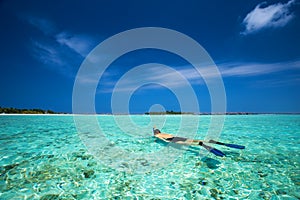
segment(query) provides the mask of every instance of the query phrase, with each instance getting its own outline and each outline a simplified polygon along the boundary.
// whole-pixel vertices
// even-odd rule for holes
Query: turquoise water
[[[192,147],[181,149],[156,141],[151,135],[151,127],[154,122],[163,132],[174,133],[183,136],[189,136],[188,132],[194,131],[192,125],[199,123],[194,138],[204,138],[209,128],[210,116],[188,116],[188,124],[181,128],[182,116],[155,116],[151,119],[147,116],[140,115],[130,116],[135,126],[129,125],[126,121],[126,116],[97,116],[103,135],[99,138],[94,139],[96,130],[89,126],[89,117],[78,132],[72,116],[12,116],[2,115],[0,121],[0,199],[300,199],[300,115],[272,115],[226,116],[224,125],[219,141],[239,144],[247,146],[245,150],[232,149],[222,146],[214,146],[225,153],[226,157],[217,157],[212,154],[207,154],[201,147]],[[88,151],[83,141],[88,141],[99,154]],[[174,151],[176,156],[172,157]]]

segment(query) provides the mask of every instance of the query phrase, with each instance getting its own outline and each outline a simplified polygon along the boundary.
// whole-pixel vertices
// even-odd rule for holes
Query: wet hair
[[[161,133],[159,129],[156,129],[153,131],[155,135]]]

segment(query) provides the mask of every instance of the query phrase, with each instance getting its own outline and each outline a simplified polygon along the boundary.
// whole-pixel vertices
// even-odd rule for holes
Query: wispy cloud
[[[195,76],[195,74],[197,74],[195,70],[191,73],[192,70],[186,70],[185,73],[185,77],[178,69],[178,71],[171,68],[165,67],[163,67],[159,64],[150,64],[152,65],[147,64],[147,67],[144,67],[139,70],[137,70],[129,76],[128,77],[130,78],[122,82],[127,83],[123,85],[126,90],[129,86],[133,85],[137,86],[139,82],[158,83],[162,86],[182,87],[183,86],[187,83],[188,77],[192,80]],[[155,85],[149,86],[147,87],[149,88],[156,88],[161,86]]]
[[[32,53],[33,57],[40,61],[43,65],[50,69],[58,72],[68,77],[74,77],[74,76],[76,72],[76,68],[73,66],[76,66],[77,62],[80,58],[77,53],[71,52],[66,48],[67,47],[61,46],[52,42],[42,41],[42,42],[34,40],[32,40]]]
[[[33,52],[34,52],[34,56],[44,63],[47,64],[60,65],[58,66],[64,65],[61,58],[60,58],[58,53],[57,50],[50,45],[45,45],[36,41],[32,41],[34,47]]]
[[[160,83],[160,85],[166,85],[173,88],[180,88],[186,86],[186,82],[178,76],[181,76],[192,85],[204,85],[205,83],[203,77],[191,66],[181,66],[173,70],[169,70],[165,68],[162,68],[158,65],[153,64],[143,68],[143,71],[138,70],[133,73],[130,72],[126,79],[122,80],[122,84],[119,84],[116,91],[131,91],[137,88],[135,87],[143,82],[156,83]],[[204,74],[206,78],[214,78],[220,75],[222,78],[233,77],[256,77],[278,73],[291,71],[296,74],[299,74],[300,68],[300,59],[295,61],[272,63],[246,63],[230,62],[217,64],[220,74],[217,73],[208,66],[201,68],[202,75]],[[101,88],[102,89],[97,92],[102,93],[112,92],[117,83],[117,76],[107,73],[104,81],[100,82]],[[288,82],[292,83],[299,82],[299,76],[288,76],[291,78],[287,80],[265,80],[269,83],[273,81],[278,85]],[[152,84],[142,88],[144,89],[163,88],[156,84]]]
[[[27,16],[22,16],[27,22],[42,32],[46,35],[48,36],[51,35],[56,34],[57,30],[55,24],[48,20],[42,18],[32,17],[34,16],[29,16],[25,15]]]
[[[61,32],[54,37],[56,37],[56,41],[62,45],[65,45],[77,53],[84,57],[89,53],[94,45],[94,41],[93,40],[90,36],[81,34],[83,35],[78,34],[76,35],[65,32]]]
[[[29,16],[22,17],[31,25],[39,30],[43,34],[31,40],[32,42],[32,52],[33,56],[45,65],[54,70],[56,70],[65,75],[70,76],[74,76],[77,67],[85,56],[86,56],[96,43],[94,38],[88,35],[82,34],[77,34],[65,31],[60,31],[55,24],[51,21],[46,19]]]
[[[283,62],[273,63],[240,63],[236,62],[222,63],[219,66],[221,73],[223,77],[228,77],[233,76],[240,77],[261,76],[261,75],[270,74],[283,71],[296,70],[300,70],[300,60],[296,60],[296,61]]]
[[[266,3],[266,2],[261,3],[256,6],[254,10],[247,14],[242,23],[246,29],[241,33],[246,35],[249,34],[254,33],[261,30],[265,28],[269,28],[274,27],[272,28],[282,27],[284,26],[295,17],[291,9],[292,5],[295,4],[296,0],[291,0],[285,4],[279,3],[270,5],[265,7]]]
[[[153,89],[162,88],[167,86],[171,88],[185,88],[187,84],[194,85],[202,85],[206,84],[205,81],[215,80],[215,79],[223,76],[219,70],[215,67],[204,65],[203,64],[199,72],[198,70],[191,65],[176,66],[175,68],[170,68],[166,66],[159,64],[151,63],[153,64],[147,64],[142,67],[142,71],[141,69],[134,70],[134,67],[130,71],[124,72],[123,76],[120,79],[120,75],[115,71],[111,73],[106,72],[99,84],[101,85],[101,89],[99,93],[111,93],[119,80],[122,84],[118,83],[118,87],[116,91],[131,91],[138,86],[136,85],[143,86],[143,89]],[[94,84],[99,81],[92,78],[84,77],[81,82],[87,84],[91,83]],[[151,84],[146,86],[142,84],[146,82]],[[122,65],[117,68],[122,68]]]
[[[106,81],[102,82],[104,90],[99,91],[100,93],[105,92],[111,92],[114,90],[118,92],[123,92],[132,91],[137,88],[143,86],[143,89],[155,89],[165,87],[169,87],[176,88],[185,87],[188,82],[188,78],[184,76],[180,71],[158,64],[152,63],[154,64],[146,64],[132,69],[127,72],[118,80],[114,77],[109,77],[109,74],[106,74]],[[191,69],[185,71],[185,75],[192,79],[197,75],[196,71]]]
[[[277,87],[289,85],[296,85],[298,86],[300,82],[300,74],[298,73],[294,74],[288,74],[283,77],[275,77],[272,79],[266,79],[256,80],[254,84],[252,86],[256,87],[260,87],[261,88],[262,86],[266,87]]]
[[[275,87],[287,85],[294,85],[300,83],[300,60],[293,61],[273,63],[224,63],[219,66],[223,78],[232,77],[245,77],[254,78],[250,86],[259,87]],[[268,75],[265,78],[264,75]]]

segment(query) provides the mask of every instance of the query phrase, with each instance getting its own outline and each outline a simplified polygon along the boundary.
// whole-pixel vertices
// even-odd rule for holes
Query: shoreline
[[[70,116],[75,114],[64,114],[66,113],[62,114],[28,114],[12,113],[0,113],[0,116]]]
[[[188,116],[188,115],[193,116],[200,116],[227,115],[231,116],[238,115],[242,116],[243,115],[300,115],[300,113],[244,113],[246,114],[238,113],[227,113],[223,114],[219,113],[215,114],[206,113],[202,114],[203,113],[197,114],[137,114],[139,113],[131,114],[113,114],[107,113],[85,114],[74,114],[70,113],[54,114],[29,114],[11,113],[0,113],[0,116],[99,116],[116,116],[135,115],[156,116],[164,116],[162,115],[177,116],[183,115]]]

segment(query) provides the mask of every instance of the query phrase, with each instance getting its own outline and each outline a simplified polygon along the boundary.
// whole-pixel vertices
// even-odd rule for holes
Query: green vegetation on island
[[[36,109],[26,109],[10,108],[2,108],[0,105],[0,114],[59,114],[61,113],[57,113],[51,110],[45,110],[34,108]]]
[[[170,110],[172,111],[160,112],[147,112],[144,114],[149,115],[176,115],[191,114],[195,114],[191,112],[184,112],[176,111]]]
[[[172,111],[158,112],[146,112],[143,114],[148,115],[249,115],[266,114],[275,114],[273,113],[263,113],[245,112],[230,112],[220,113],[202,112],[201,113],[185,112],[176,111],[170,110]],[[285,113],[281,113],[279,114],[283,114]]]

